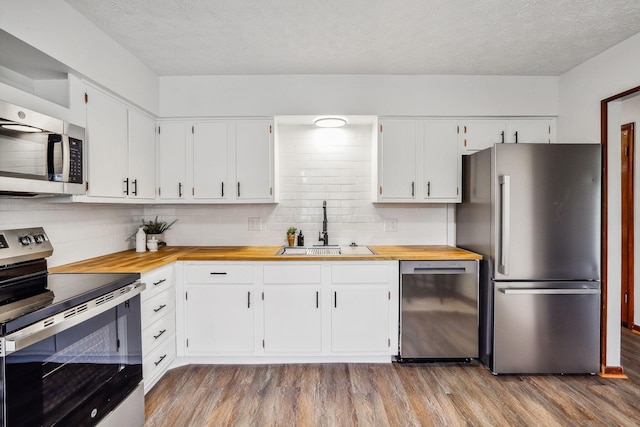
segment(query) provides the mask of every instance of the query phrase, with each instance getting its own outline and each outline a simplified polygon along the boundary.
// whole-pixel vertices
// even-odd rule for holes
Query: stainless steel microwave
[[[84,129],[66,122],[15,105],[0,101],[0,196],[42,196],[62,194],[85,194],[84,182],[83,151]]]

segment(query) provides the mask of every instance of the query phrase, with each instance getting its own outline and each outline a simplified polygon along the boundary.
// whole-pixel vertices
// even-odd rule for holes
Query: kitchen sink
[[[346,246],[330,245],[326,246],[318,245],[304,247],[288,246],[284,246],[278,251],[277,255],[285,255],[293,256],[291,255],[304,256],[327,256],[350,255],[373,255],[376,253],[367,246]]]

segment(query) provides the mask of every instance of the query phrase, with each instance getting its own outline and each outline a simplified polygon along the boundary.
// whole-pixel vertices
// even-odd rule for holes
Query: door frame
[[[608,235],[608,129],[608,106],[609,102],[621,100],[626,97],[640,93],[640,86],[633,88],[601,100],[601,134],[602,156],[602,191],[601,233],[602,237],[601,244],[601,295],[602,299],[601,306],[601,370],[600,374],[609,376],[624,375],[623,370],[621,366],[607,366],[606,359],[607,327],[608,283],[607,279],[608,269],[607,257],[608,257],[607,239]],[[615,301],[616,305],[621,302]]]
[[[622,322],[630,329],[634,329],[634,287],[635,283],[634,272],[634,252],[635,244],[634,240],[635,226],[634,222],[635,202],[635,190],[634,186],[635,168],[635,126],[633,122],[621,125],[621,133],[625,131],[629,132],[629,148],[627,153],[622,158],[622,163],[628,165],[628,171],[625,176],[621,174],[622,203],[621,207],[622,211],[622,267],[621,269],[623,285],[626,277],[627,290],[626,313],[626,318],[621,318]]]

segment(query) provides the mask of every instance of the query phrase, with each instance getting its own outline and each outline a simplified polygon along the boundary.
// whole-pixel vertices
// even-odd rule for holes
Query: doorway
[[[633,123],[628,123],[621,126],[621,231],[622,243],[621,254],[621,319],[622,325],[630,329],[634,329],[634,204],[635,136]]]

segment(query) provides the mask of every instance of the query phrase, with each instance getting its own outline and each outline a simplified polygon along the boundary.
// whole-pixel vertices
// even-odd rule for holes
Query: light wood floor
[[[146,396],[146,427],[161,426],[509,426],[640,426],[640,336],[623,330],[622,363],[629,380],[607,379],[595,376],[494,376],[478,364],[432,364],[428,365],[366,364],[256,365],[195,365],[173,369]]]

